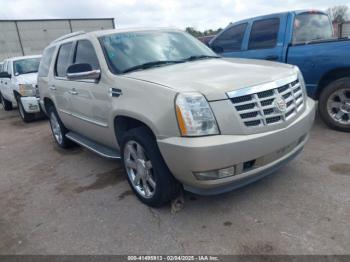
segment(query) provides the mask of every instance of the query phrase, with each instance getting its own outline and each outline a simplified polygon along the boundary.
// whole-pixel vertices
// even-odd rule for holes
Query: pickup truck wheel
[[[53,136],[57,144],[62,148],[69,148],[71,147],[75,144],[65,136],[68,132],[68,131],[64,126],[59,117],[54,107],[50,107],[48,111],[49,121],[50,119],[50,124]]]
[[[327,125],[332,128],[341,131],[350,132],[350,78],[342,78],[330,84],[321,94],[319,101],[319,111],[322,118]]]
[[[28,123],[31,122],[35,120],[35,114],[28,113],[25,111],[22,103],[20,98],[19,96],[17,100],[18,108],[20,116],[24,122]]]
[[[1,102],[5,111],[11,111],[13,108],[12,103],[4,98],[0,92],[0,96]]]
[[[180,189],[180,183],[174,178],[163,159],[159,150],[156,142],[150,131],[143,127],[139,127],[131,130],[123,137],[121,149],[122,149],[122,160],[124,168],[127,174],[127,178],[130,185],[134,192],[141,201],[147,205],[154,207],[159,207],[176,197]]]

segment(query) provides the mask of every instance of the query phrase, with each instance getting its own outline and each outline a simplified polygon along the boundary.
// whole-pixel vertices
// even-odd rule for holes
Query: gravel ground
[[[350,143],[349,134],[329,130],[321,121],[317,120],[308,143],[302,155],[275,174],[246,187],[227,194],[211,197],[200,197],[185,192],[185,207],[173,215],[169,205],[157,210],[142,205],[131,192],[119,162],[104,159],[80,147],[67,151],[59,149],[54,143],[47,121],[43,120],[28,124],[22,123],[16,111],[8,112],[0,111],[0,254],[204,254],[350,254]]]

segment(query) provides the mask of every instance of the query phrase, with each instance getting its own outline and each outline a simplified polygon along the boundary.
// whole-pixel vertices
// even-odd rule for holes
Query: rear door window
[[[240,51],[241,49],[242,43],[247,26],[247,23],[243,23],[245,24],[240,24],[232,27],[228,29],[215,39],[211,45],[213,48],[219,50],[223,52]]]
[[[99,65],[98,59],[94,48],[91,42],[87,40],[79,40],[76,47],[76,52],[74,62],[76,64],[82,63],[86,63],[91,65],[93,70],[96,70],[100,68]]]
[[[250,50],[259,49],[268,49],[276,47],[277,43],[278,34],[280,25],[280,19],[278,18],[269,18],[271,19],[267,19],[256,21],[253,23],[250,35],[249,44],[249,48]]]
[[[38,75],[41,77],[47,77],[49,72],[49,70],[53,56],[54,50],[55,52],[55,47],[51,47],[51,48],[46,49],[43,54],[43,56],[40,63]]]
[[[71,52],[73,43],[72,42],[68,43],[62,44],[59,50],[58,56],[57,58],[55,71],[55,75],[59,77],[66,77],[67,68],[72,64],[72,59]]]

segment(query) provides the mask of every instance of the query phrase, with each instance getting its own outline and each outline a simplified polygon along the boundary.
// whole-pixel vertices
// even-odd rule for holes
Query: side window
[[[86,63],[91,65],[93,69],[93,70],[100,69],[99,64],[97,56],[94,48],[90,41],[86,40],[79,40],[76,47],[76,52],[74,62],[74,64],[82,63]]]
[[[69,43],[63,44],[62,44],[59,50],[59,51],[56,62],[55,75],[61,77],[66,77],[66,72],[68,67],[71,63],[71,56],[72,42]]]
[[[50,47],[52,48],[45,49],[41,60],[40,63],[38,74],[41,77],[47,77],[49,72],[49,70],[53,56],[54,50],[55,52],[55,47]]]
[[[243,24],[237,25],[232,27],[228,29],[224,32],[216,39],[214,41],[212,44],[212,48],[219,50],[219,48],[222,52],[239,51],[241,50],[242,43],[247,26],[247,22]]]
[[[280,24],[280,19],[278,18],[273,18],[269,19],[266,19],[254,22],[252,26],[249,43],[249,49],[264,49],[273,48],[276,46],[277,42],[278,33]]]

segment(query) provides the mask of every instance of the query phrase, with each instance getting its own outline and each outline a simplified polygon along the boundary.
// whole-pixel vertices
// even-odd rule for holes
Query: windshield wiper
[[[123,71],[121,72],[123,73],[127,73],[132,71],[148,69],[149,68],[156,67],[158,66],[170,64],[182,63],[185,61],[175,61],[166,60],[162,61],[157,61],[149,62],[135,66],[134,66]]]
[[[220,56],[210,55],[198,55],[194,56],[191,56],[183,60],[184,61],[193,61],[202,59],[215,58],[221,58]]]

